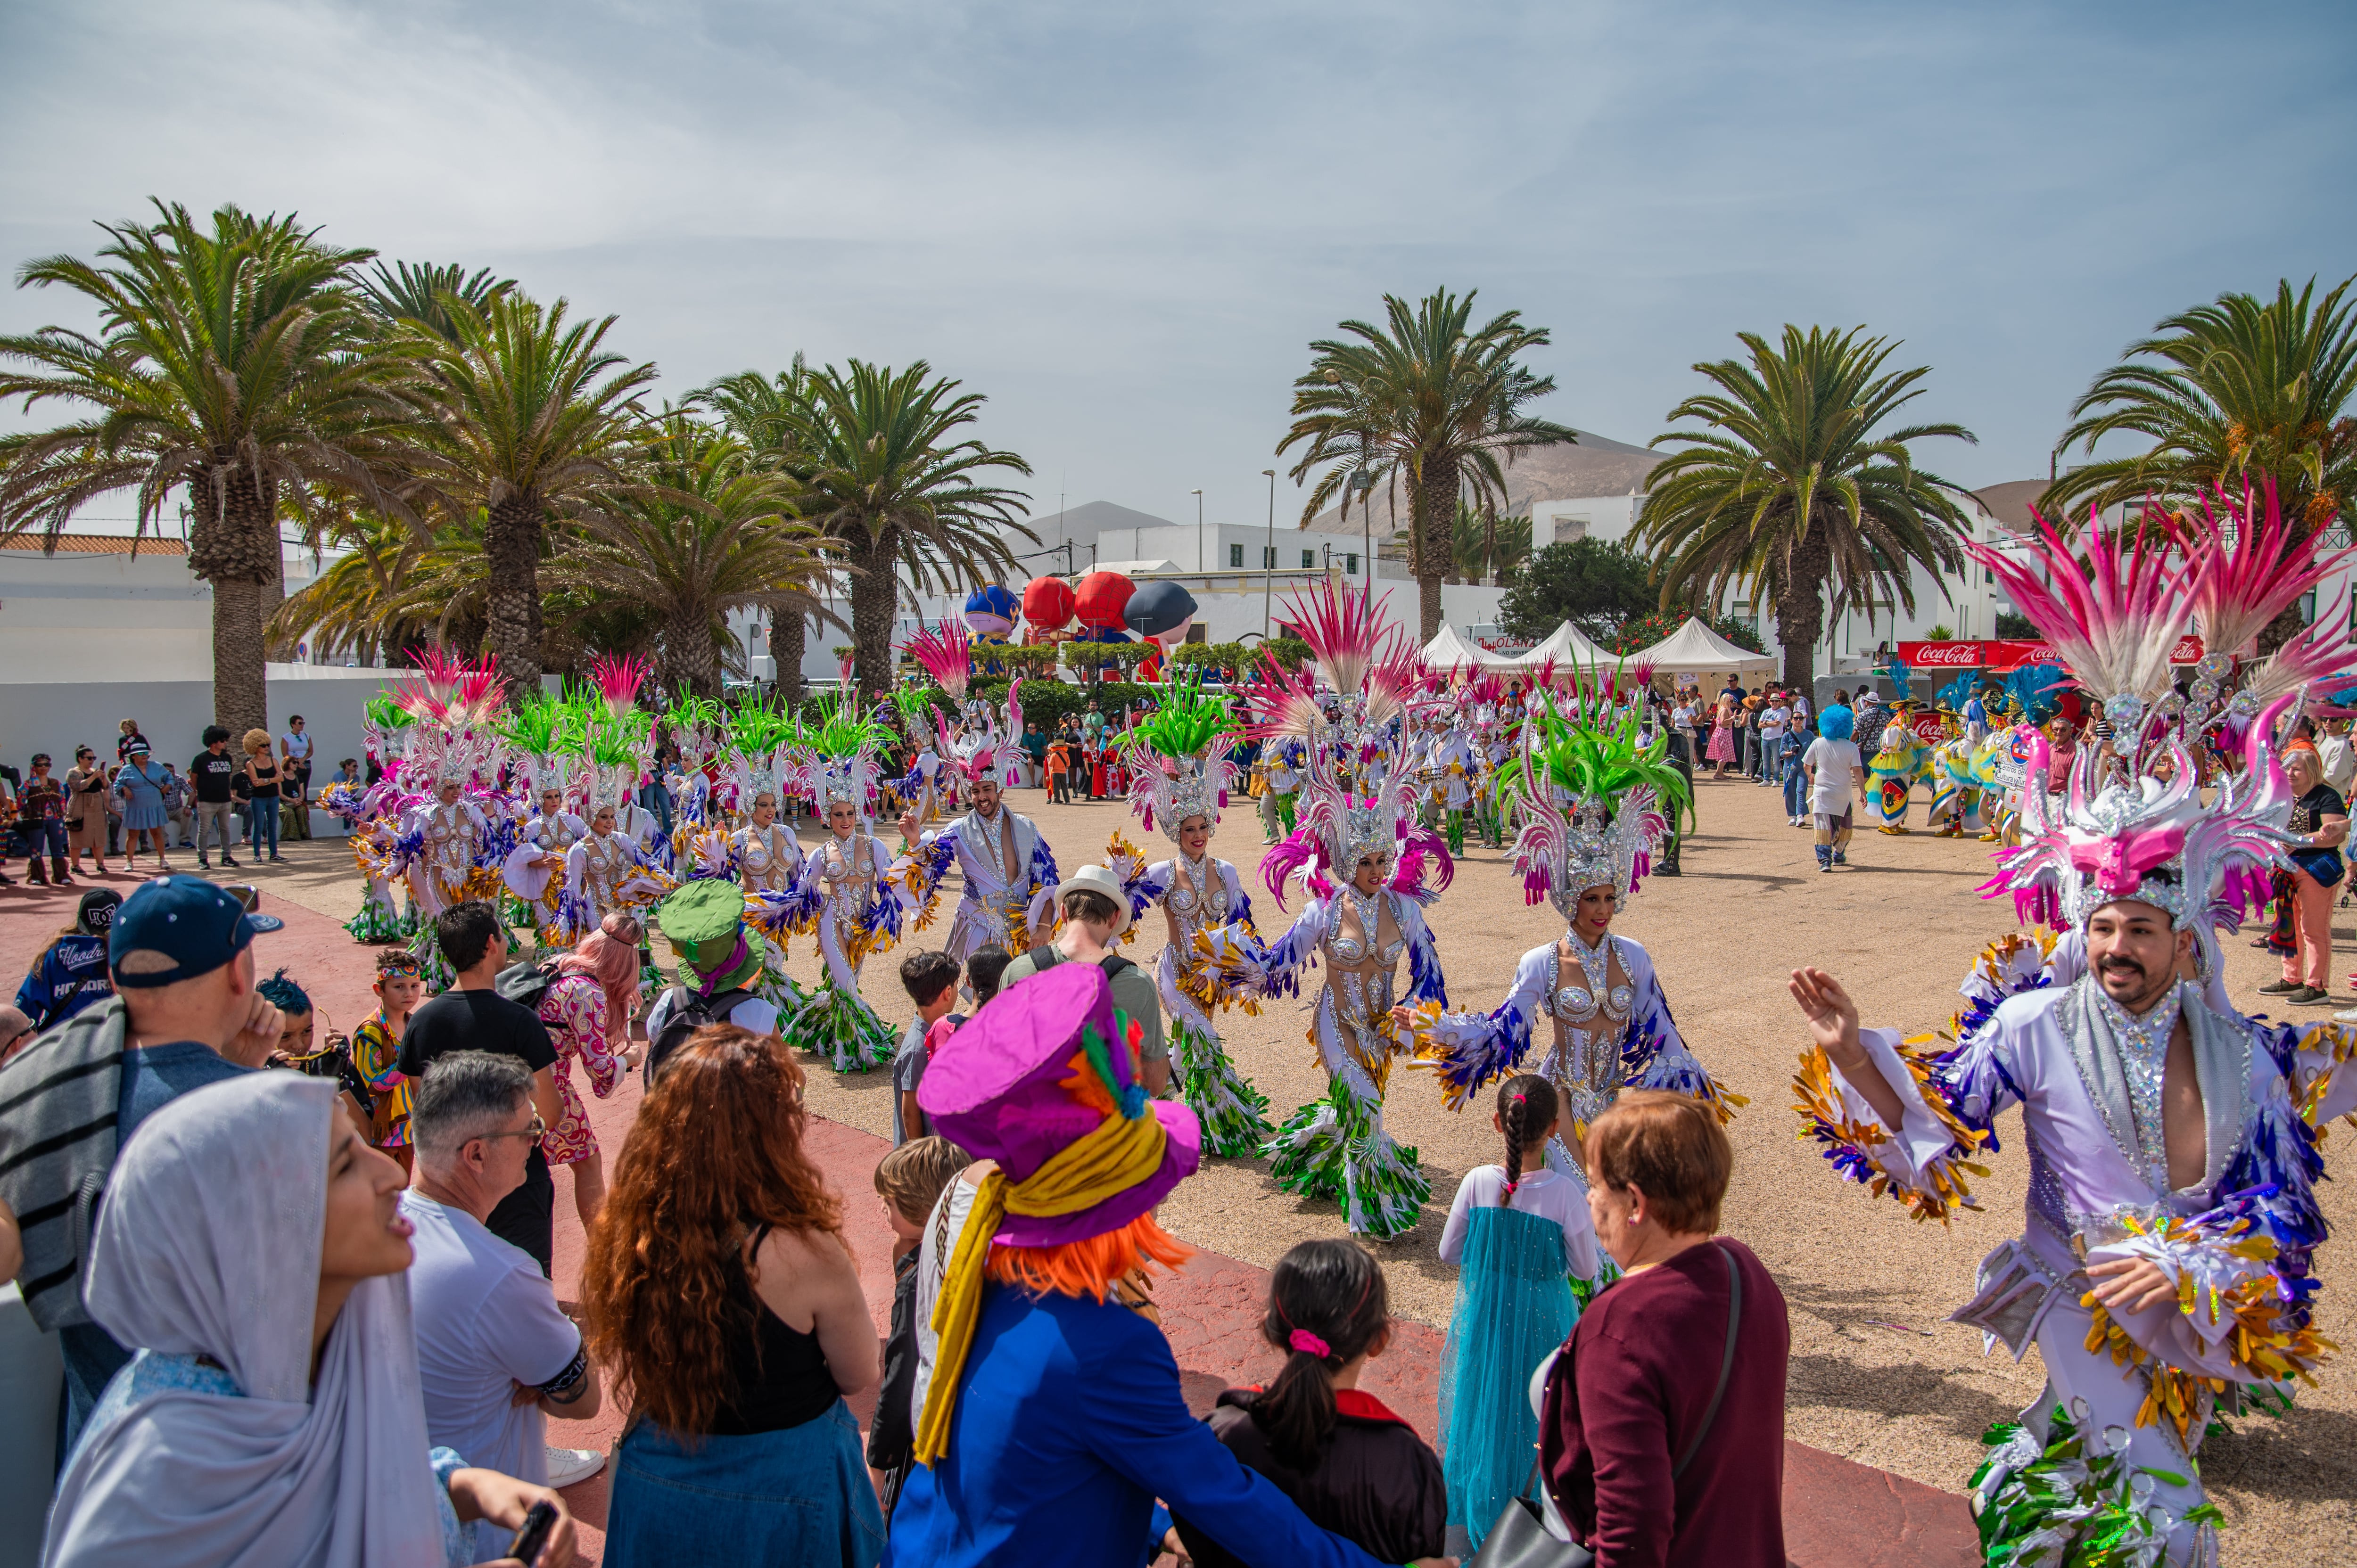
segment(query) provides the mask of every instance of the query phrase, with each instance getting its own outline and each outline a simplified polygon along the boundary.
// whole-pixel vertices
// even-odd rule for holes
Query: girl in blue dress
[[[1448,1490],[1448,1552],[1469,1559],[1501,1512],[1529,1477],[1539,1434],[1526,1390],[1533,1369],[1566,1340],[1578,1314],[1568,1276],[1596,1277],[1596,1242],[1582,1186],[1548,1167],[1543,1152],[1558,1129],[1561,1105],[1555,1086],[1543,1076],[1523,1073],[1501,1085],[1492,1122],[1505,1141],[1505,1162],[1469,1171],[1458,1187],[1438,1251],[1442,1262],[1460,1266],[1458,1290],[1442,1356],[1439,1405],[1444,1474]]]

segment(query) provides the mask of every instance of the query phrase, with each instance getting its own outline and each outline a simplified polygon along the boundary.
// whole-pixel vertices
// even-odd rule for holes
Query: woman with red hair
[[[632,1415],[614,1457],[605,1559],[609,1567],[729,1562],[871,1568],[884,1553],[884,1524],[846,1399],[879,1381],[878,1337],[841,1229],[841,1205],[803,1148],[802,1073],[779,1037],[721,1023],[702,1027],[664,1061],[620,1155],[606,1214],[592,1232],[582,1283],[589,1347]]]
[[[541,1146],[549,1164],[572,1166],[576,1207],[586,1230],[596,1221],[607,1191],[601,1153],[571,1073],[576,1058],[587,1071],[592,1091],[602,1100],[610,1095],[627,1069],[635,1066],[641,1053],[629,1047],[629,1034],[639,999],[640,927],[633,918],[619,912],[607,915],[598,928],[556,961],[557,975],[543,993],[537,1011],[557,1053],[554,1074],[562,1107],[559,1122],[544,1134]]]

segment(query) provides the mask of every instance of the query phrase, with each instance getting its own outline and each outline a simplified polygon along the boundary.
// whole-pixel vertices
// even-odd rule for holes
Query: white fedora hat
[[[1092,891],[1107,898],[1116,908],[1116,921],[1111,934],[1116,939],[1129,928],[1132,918],[1130,899],[1120,880],[1108,867],[1099,865],[1084,865],[1059,885],[1056,895],[1059,909],[1066,894],[1080,890]]]

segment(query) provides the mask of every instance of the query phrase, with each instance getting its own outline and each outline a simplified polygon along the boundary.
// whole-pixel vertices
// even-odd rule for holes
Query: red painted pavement
[[[1978,1561],[1976,1534],[1962,1498],[1797,1443],[1787,1442],[1784,1496],[1787,1552],[1795,1568],[1966,1568]],[[1265,1270],[1205,1251],[1157,1291],[1158,1303],[1189,1406],[1201,1414],[1223,1388],[1266,1380],[1280,1359],[1258,1336],[1267,1282]],[[311,993],[326,1019],[347,1032],[372,1011],[371,949],[355,944],[336,920],[265,894],[264,909],[286,920],[285,929],[256,940],[257,962],[264,973],[282,965]],[[888,1144],[855,1129],[813,1117],[807,1146],[844,1200],[845,1229],[880,1335],[887,1326],[891,1295],[890,1236],[872,1185],[872,1172]],[[1443,1336],[1426,1325],[1402,1320],[1388,1352],[1370,1366],[1362,1385],[1433,1441],[1437,1434],[1437,1368]],[[21,975],[58,929],[70,920],[78,893],[18,887],[0,890],[0,975]],[[576,1301],[586,1238],[572,1201],[570,1175],[557,1173],[554,1279],[561,1300]],[[601,1559],[608,1487],[603,1473],[564,1491],[579,1522],[584,1561],[594,1565]],[[590,1101],[591,1118],[610,1165],[636,1112],[639,1088],[633,1076],[608,1101]],[[574,1447],[611,1449],[623,1421],[609,1397],[605,1412],[588,1423],[549,1422],[549,1441]],[[119,876],[103,884],[127,895],[135,884]],[[872,1411],[873,1395],[855,1404],[864,1423]]]

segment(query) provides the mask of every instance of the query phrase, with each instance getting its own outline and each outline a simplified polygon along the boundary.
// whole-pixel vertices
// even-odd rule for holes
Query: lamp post
[[[1264,477],[1269,478],[1268,532],[1264,562],[1264,640],[1268,638],[1271,623],[1270,596],[1274,572],[1274,522],[1275,469],[1263,470]]]
[[[1205,572],[1203,491],[1200,489],[1195,489],[1189,492],[1198,499],[1199,512],[1199,574]]]

